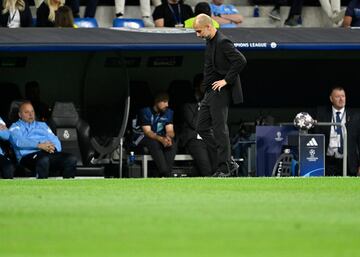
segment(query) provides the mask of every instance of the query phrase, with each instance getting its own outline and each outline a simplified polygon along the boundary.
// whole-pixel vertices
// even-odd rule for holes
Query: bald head
[[[202,14],[197,15],[194,22],[193,27],[196,32],[196,35],[201,38],[208,40],[212,39],[215,35],[217,30],[216,29],[213,25],[212,18],[207,15],[202,13]]]
[[[196,25],[197,26],[201,26],[202,27],[210,25],[212,26],[213,25],[211,17],[203,13],[202,13],[198,15],[197,15],[194,22],[194,29]]]
[[[34,121],[35,121],[35,113],[32,105],[31,102],[27,101],[24,101],[19,107],[19,115],[20,119],[26,122],[31,123]]]

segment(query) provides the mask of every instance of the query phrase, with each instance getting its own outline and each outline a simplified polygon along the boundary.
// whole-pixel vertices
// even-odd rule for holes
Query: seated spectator
[[[36,27],[54,27],[55,23],[55,13],[58,9],[60,7],[64,5],[65,0],[44,0],[38,8],[36,13],[37,13]]]
[[[177,149],[175,139],[174,141],[175,133],[173,127],[173,111],[168,108],[169,97],[167,93],[159,93],[155,98],[153,107],[147,107],[141,110],[139,114],[139,119],[141,127],[144,133],[144,135],[140,142],[140,145],[147,147],[155,163],[158,170],[159,176],[169,176],[171,173],[173,164]]]
[[[194,12],[195,16],[196,16],[199,14],[204,13],[208,15],[209,16],[211,16],[211,10],[210,5],[206,2],[199,2],[201,3],[196,4]],[[193,17],[191,18],[186,20],[185,23],[185,28],[193,28],[193,24],[195,19],[195,17]],[[216,20],[212,19],[214,27],[217,28],[221,27],[219,25],[219,24]]]
[[[194,16],[192,9],[189,5],[183,4],[182,0],[168,0],[161,5],[156,7],[153,13],[153,17],[154,21],[156,27],[184,27],[184,21]]]
[[[217,21],[220,25],[220,26],[224,24],[233,24],[238,25],[243,22],[244,18],[243,16],[239,14],[239,12],[234,5],[230,5],[230,4],[227,5],[223,4],[225,0],[212,0],[212,3],[210,4],[212,16],[211,17]]]
[[[29,100],[33,106],[38,120],[45,121],[49,120],[50,114],[50,107],[40,99],[40,87],[38,82],[36,81],[30,81],[25,84],[25,99]]]
[[[57,172],[61,170],[63,178],[74,178],[77,160],[76,157],[68,153],[61,152],[61,144],[58,138],[44,122],[35,121],[35,113],[32,104],[28,101],[21,104],[19,108],[19,120],[11,125],[10,129],[10,141],[14,149],[17,159],[20,164],[34,172],[37,178],[42,179],[47,178],[51,175],[58,175]]]
[[[339,26],[340,26],[344,17],[345,9],[341,10],[341,1],[339,0],[319,0],[323,10],[327,15],[329,19],[333,22],[334,25]]]
[[[208,148],[206,144],[200,136],[196,131],[196,125],[198,117],[198,113],[203,95],[201,91],[201,86],[203,79],[203,74],[199,74],[195,76],[193,85],[194,87],[194,102],[185,103],[183,108],[184,116],[184,124],[181,135],[181,139],[182,143],[187,151],[192,155],[197,172],[198,170],[198,175],[203,176],[210,176],[215,172],[217,167],[212,161],[217,159],[216,154],[211,155],[211,149]]]
[[[0,173],[2,178],[8,179],[12,179],[14,175],[14,166],[10,160],[5,156],[3,151],[0,146]],[[2,141],[6,141],[9,140],[10,133],[6,126],[5,122],[0,118],[0,138]]]
[[[360,0],[354,0],[350,1],[346,9],[345,16],[343,22],[343,27],[360,27]]]
[[[150,0],[140,0],[140,6],[142,17],[143,20],[146,27],[154,27],[154,24],[150,17],[151,15],[151,11]],[[123,18],[124,14],[125,14],[124,9],[125,11],[125,0],[115,0],[115,7],[116,17],[119,18]],[[158,6],[161,5],[161,0],[152,0],[154,6]]]
[[[28,2],[25,0],[0,0],[0,27],[16,28],[21,27],[31,27],[32,25],[32,17],[31,12],[29,8]]]
[[[67,6],[60,6],[56,12],[55,19],[55,27],[66,28],[75,28],[73,14],[72,15],[72,10]],[[36,111],[36,107],[34,105],[34,107]]]

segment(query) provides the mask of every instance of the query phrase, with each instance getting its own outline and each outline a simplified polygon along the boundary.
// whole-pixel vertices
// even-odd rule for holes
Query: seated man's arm
[[[226,24],[233,23],[238,24],[242,23],[244,19],[242,15],[238,14],[221,14],[220,16],[216,16],[212,15],[211,19],[212,18],[218,22],[220,24]]]
[[[346,28],[347,28],[351,27],[352,17],[350,16],[345,16],[343,22],[342,26]]]
[[[155,8],[152,17],[153,15],[153,19],[154,21],[155,27],[164,27],[164,15],[162,6],[159,6]]]
[[[158,135],[154,132],[152,130],[150,125],[146,125],[142,126],[142,129],[145,135],[146,136],[151,139],[155,140],[161,143],[165,146],[167,146],[167,141],[166,143],[165,137],[160,136]]]
[[[170,138],[172,140],[175,136],[174,128],[173,124],[167,124],[165,127],[166,133],[166,137]]]
[[[221,15],[221,18],[228,20],[233,23],[239,24],[243,22],[244,18],[242,15],[238,14],[223,14],[225,15]]]
[[[43,127],[45,135],[46,135],[48,141],[53,145],[55,149],[59,152],[62,150],[60,141],[59,139],[45,123],[42,123],[44,127]]]
[[[164,18],[159,18],[161,19],[154,20],[155,27],[164,27]]]
[[[346,9],[344,17],[342,26],[346,28],[351,27],[352,20],[355,15],[355,9],[357,2],[357,1],[352,0],[354,1],[350,1]]]

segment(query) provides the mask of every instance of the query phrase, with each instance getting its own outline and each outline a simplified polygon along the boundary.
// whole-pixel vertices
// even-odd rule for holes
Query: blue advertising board
[[[272,176],[272,171],[277,159],[282,152],[284,146],[288,144],[288,135],[297,135],[298,131],[295,127],[290,125],[291,126],[256,126],[256,176]]]
[[[325,141],[324,135],[318,134],[300,134],[299,137],[299,176],[309,177],[310,176],[324,176],[325,168]]]

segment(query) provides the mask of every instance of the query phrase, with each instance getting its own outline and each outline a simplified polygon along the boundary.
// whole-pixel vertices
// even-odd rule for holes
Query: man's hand
[[[226,86],[227,84],[227,83],[224,79],[222,80],[216,81],[212,83],[212,88],[213,90],[217,90],[220,91],[222,87]]]
[[[0,124],[0,130],[7,130],[7,128],[5,124]]]
[[[169,136],[167,136],[165,137],[168,145],[167,146],[169,147],[173,145],[173,141],[171,137]]]
[[[163,145],[165,147],[170,147],[172,144],[172,140],[167,137],[160,137],[160,141]]]
[[[38,144],[38,148],[46,152],[50,153],[54,153],[56,148],[55,149],[55,145],[53,143],[49,142],[46,142]]]

